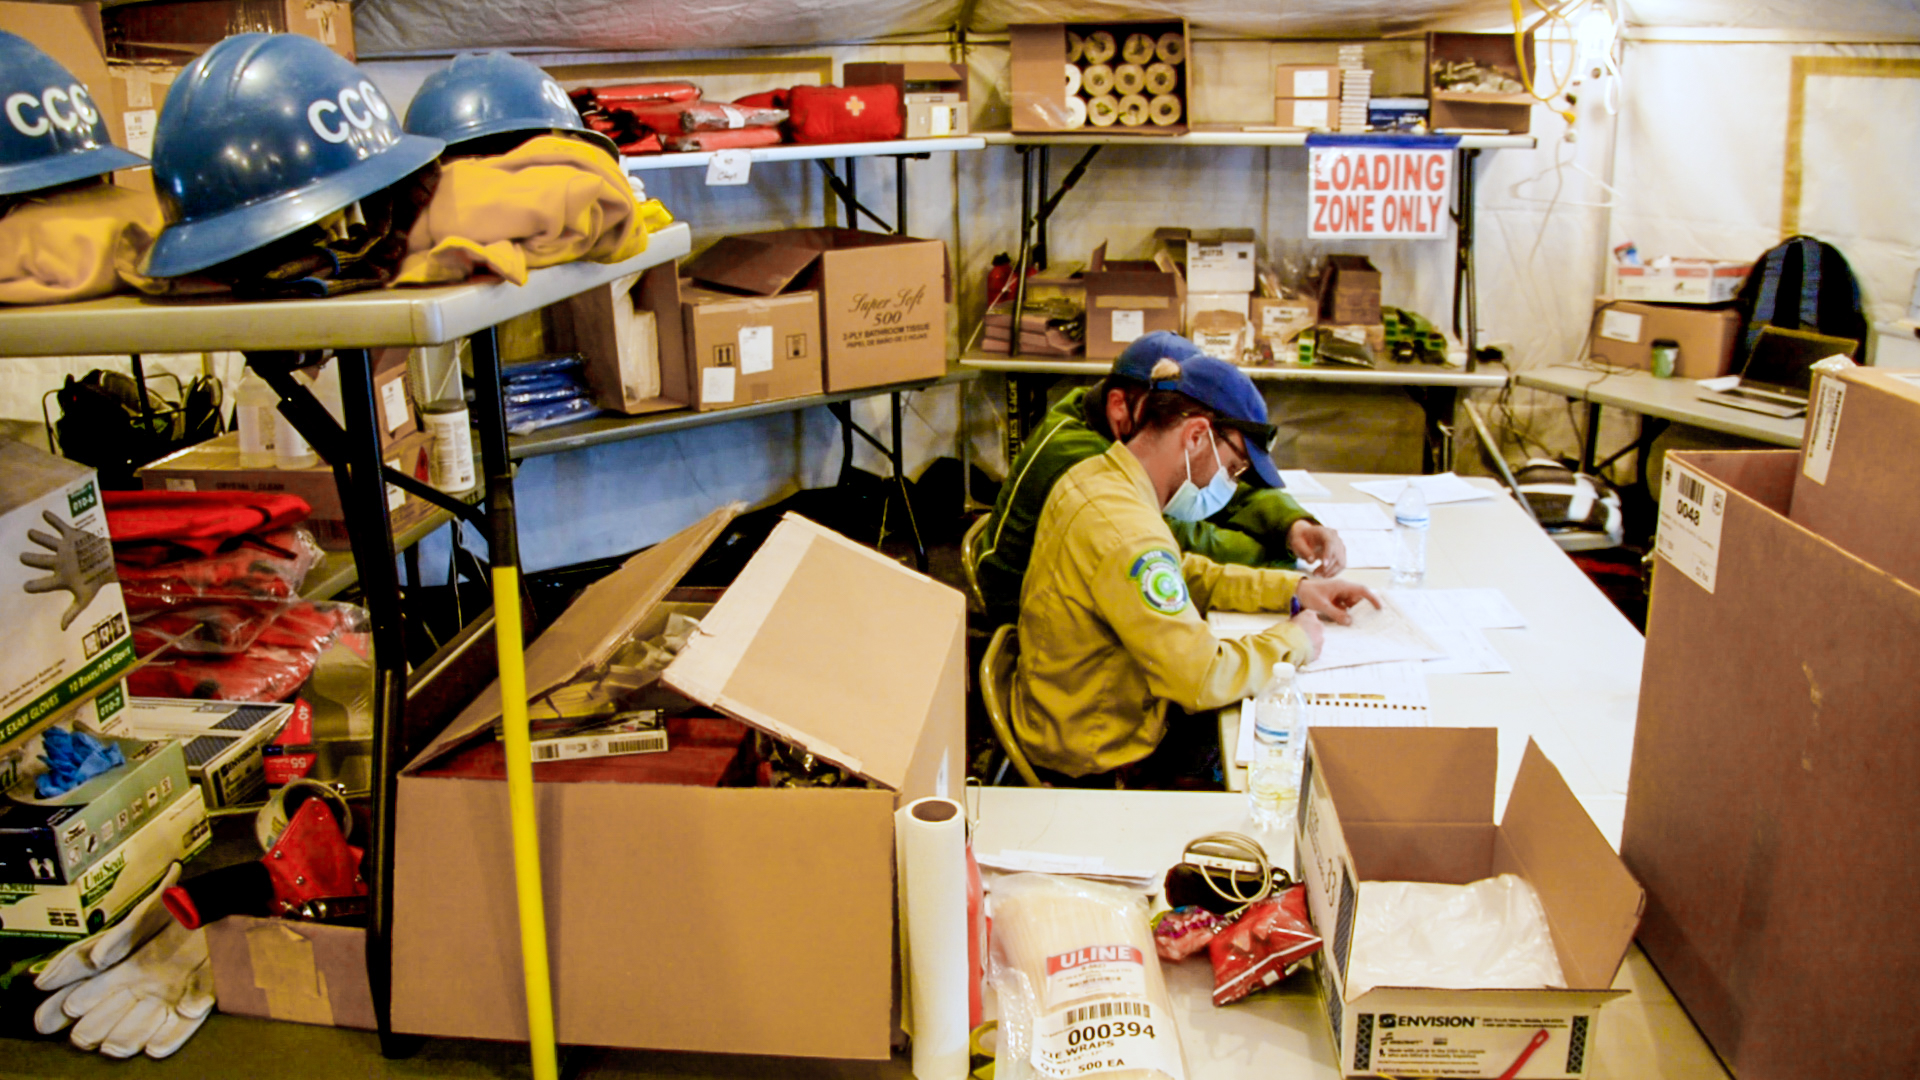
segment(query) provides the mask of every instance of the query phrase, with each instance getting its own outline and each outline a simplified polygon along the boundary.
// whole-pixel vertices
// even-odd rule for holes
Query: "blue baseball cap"
[[[1276,433],[1269,420],[1265,401],[1251,379],[1236,365],[1204,353],[1190,340],[1167,331],[1157,331],[1134,341],[1117,357],[1112,374],[1140,380],[1154,390],[1167,390],[1184,394],[1212,410],[1218,417],[1218,425],[1241,431],[1253,474],[1268,488],[1284,488],[1284,483],[1267,450]],[[1162,361],[1171,361],[1179,367],[1178,378],[1153,377]]]

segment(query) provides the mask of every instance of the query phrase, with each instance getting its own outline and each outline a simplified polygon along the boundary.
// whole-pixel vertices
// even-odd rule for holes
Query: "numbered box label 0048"
[[[1725,489],[1708,481],[1694,470],[1674,462],[1669,458],[1663,463],[1661,498],[1656,546],[1658,554],[1710,592],[1715,590],[1718,555],[1727,500]]]

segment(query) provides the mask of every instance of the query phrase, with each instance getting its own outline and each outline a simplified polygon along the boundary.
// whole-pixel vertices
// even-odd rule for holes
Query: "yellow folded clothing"
[[[444,162],[435,195],[408,233],[408,253],[394,284],[436,284],[463,280],[479,269],[489,270],[514,283],[523,285],[530,270],[582,259],[610,263],[626,260],[646,250],[649,233],[673,221],[657,199],[640,204],[619,165],[601,150],[583,141],[559,136],[538,136],[505,155]]]
[[[24,199],[0,217],[0,304],[45,304],[89,299],[122,290],[123,285],[136,284],[137,275],[119,273],[117,266],[135,266],[162,226],[161,212],[154,193],[104,184]]]

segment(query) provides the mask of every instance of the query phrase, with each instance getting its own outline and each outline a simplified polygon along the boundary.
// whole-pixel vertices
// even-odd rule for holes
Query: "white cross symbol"
[[[857,117],[864,111],[865,105],[863,100],[857,97],[848,98],[846,105],[847,112]]]

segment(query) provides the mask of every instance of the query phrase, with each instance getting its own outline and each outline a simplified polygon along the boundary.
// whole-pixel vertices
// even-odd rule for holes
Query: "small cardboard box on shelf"
[[[1432,32],[1427,35],[1428,59],[1425,90],[1430,102],[1430,129],[1436,132],[1459,130],[1528,133],[1535,100],[1520,81],[1513,34],[1507,33]],[[1535,56],[1533,31],[1527,31],[1520,49],[1529,57]],[[1478,88],[1471,90],[1452,89],[1459,84]],[[1477,89],[1497,83],[1498,89]]]
[[[1381,274],[1367,257],[1359,255],[1332,255],[1327,258],[1318,287],[1321,320],[1328,323],[1343,324],[1378,324],[1382,322],[1381,299]]]
[[[1920,545],[1913,541],[1920,532],[1920,372],[1858,367],[1833,375],[1821,373],[1815,382],[1791,507],[1791,520],[1905,582],[1920,583]]]
[[[221,1013],[327,1026],[374,1030],[376,1022],[365,959],[365,928],[234,915],[207,925],[206,934],[217,1004]]]
[[[1649,371],[1653,340],[1673,340],[1679,347],[1674,376],[1687,379],[1708,379],[1728,374],[1732,368],[1739,327],[1739,313],[1729,307],[1711,308],[1603,301],[1595,316],[1588,352],[1595,363]]]
[[[689,378],[677,264],[668,263],[613,281],[554,306],[551,310],[551,332],[557,352],[577,352],[584,360],[586,378],[598,406],[634,416],[685,407],[694,403],[697,381]]]
[[[1101,133],[1148,137],[1185,134],[1192,122],[1190,38],[1185,20],[1162,19],[1009,25],[1012,131],[1032,133],[1098,129]]]
[[[967,72],[963,65],[934,62],[911,61],[902,63],[846,63],[842,70],[842,82],[849,86],[879,84],[893,85],[900,91],[902,120],[906,139],[967,135],[969,128]]]
[[[1674,259],[1664,266],[1624,266],[1613,263],[1609,265],[1610,295],[1619,300],[1703,305],[1724,303],[1732,300],[1751,269],[1752,263],[1698,259]]]
[[[1104,242],[1095,249],[1084,273],[1087,323],[1086,335],[1087,357],[1092,360],[1116,358],[1127,344],[1151,332],[1163,330],[1178,333],[1182,330],[1186,298],[1186,281],[1169,254],[1161,250],[1153,260],[1108,260]]]

